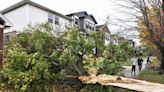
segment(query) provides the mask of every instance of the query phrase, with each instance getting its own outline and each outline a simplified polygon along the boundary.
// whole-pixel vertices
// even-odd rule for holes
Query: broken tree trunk
[[[97,83],[104,86],[113,86],[127,89],[132,90],[146,92],[164,92],[164,85],[162,84],[157,83],[153,83],[145,81],[133,79],[122,77],[117,76],[105,75],[101,75],[97,76],[80,76],[79,79],[80,81],[81,79],[82,83],[87,84],[95,84]]]

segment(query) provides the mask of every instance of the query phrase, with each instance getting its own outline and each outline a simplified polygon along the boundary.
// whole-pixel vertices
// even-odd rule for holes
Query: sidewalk
[[[131,74],[131,68],[133,67],[129,66],[124,66],[122,67],[126,69],[123,71],[125,77],[130,78],[136,78],[136,77],[140,72],[138,66],[136,68],[136,75],[133,74],[135,73]],[[142,65],[142,70],[141,71],[145,69],[146,65],[146,62],[144,58],[144,61]]]

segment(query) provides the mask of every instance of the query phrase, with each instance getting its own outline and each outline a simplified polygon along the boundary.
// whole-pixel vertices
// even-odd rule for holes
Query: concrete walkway
[[[130,78],[136,78],[137,76],[140,72],[138,66],[136,68],[136,74],[132,73],[131,74],[131,70],[132,66],[124,66],[122,67],[126,69],[123,71],[125,77]],[[142,70],[141,71],[145,69],[146,65],[146,59],[144,59],[144,61],[142,65]]]

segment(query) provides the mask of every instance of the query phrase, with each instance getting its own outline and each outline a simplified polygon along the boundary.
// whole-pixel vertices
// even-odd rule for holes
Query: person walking
[[[134,71],[134,75],[136,75],[136,69],[137,63],[137,59],[138,58],[134,57],[132,59],[132,66],[131,75]]]
[[[142,67],[143,60],[140,56],[138,59],[138,66],[140,71],[141,71]]]
[[[150,63],[151,63],[151,56],[148,56],[147,60],[147,64]]]

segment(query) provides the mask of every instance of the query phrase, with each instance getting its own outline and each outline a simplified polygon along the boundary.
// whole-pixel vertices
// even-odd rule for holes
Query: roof
[[[80,18],[85,18],[89,17],[93,19],[92,20],[96,23],[94,24],[97,24],[97,22],[95,18],[94,19],[93,15],[89,15],[86,11],[80,11],[82,12],[77,12],[65,15],[68,16],[73,16],[74,15],[79,17]]]
[[[95,18],[94,19],[93,15],[89,15],[85,17],[89,17],[92,18],[96,25],[97,23],[97,22]]]
[[[12,25],[12,23],[5,17],[1,14],[0,15],[0,23],[4,25],[6,29],[6,27],[11,27]]]
[[[96,29],[99,30],[105,25],[98,25],[97,24]]]
[[[88,15],[89,14],[85,11],[80,11],[82,12],[77,12],[65,15],[67,16],[71,16],[75,15],[79,17],[83,17]]]
[[[73,20],[69,17],[64,15],[50,9],[36,3],[32,1],[28,0],[25,0],[21,1],[5,9],[1,11],[0,12],[0,13],[5,14],[20,7],[27,4],[34,6],[41,9],[49,12],[57,15],[66,19],[71,20]]]
[[[105,28],[109,34],[110,32],[110,31],[107,25],[105,24],[101,25],[96,25],[96,30],[98,31]]]

